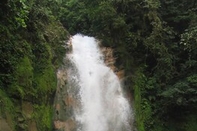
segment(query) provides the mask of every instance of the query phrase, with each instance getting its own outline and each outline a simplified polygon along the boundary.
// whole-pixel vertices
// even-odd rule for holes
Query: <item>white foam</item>
[[[78,82],[79,92],[79,97],[81,105],[81,112],[79,113],[75,112],[75,119],[80,123],[77,131],[131,131],[131,128],[129,122],[131,115],[131,109],[127,100],[123,95],[119,80],[112,70],[104,64],[103,57],[99,49],[97,41],[92,37],[83,36],[79,34],[76,35],[71,38],[72,48],[72,52],[68,56],[69,58],[75,66],[78,74],[72,74],[72,72],[67,76],[71,77],[77,75]]]

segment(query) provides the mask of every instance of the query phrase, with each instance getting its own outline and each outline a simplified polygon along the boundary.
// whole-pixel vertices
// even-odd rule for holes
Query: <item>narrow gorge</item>
[[[2,0],[0,3],[0,131],[197,131],[197,13],[197,0],[192,0],[188,1],[184,0],[72,0]]]

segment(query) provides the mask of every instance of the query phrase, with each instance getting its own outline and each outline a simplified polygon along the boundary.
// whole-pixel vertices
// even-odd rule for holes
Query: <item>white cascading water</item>
[[[80,104],[77,107],[81,109],[74,109],[74,118],[77,123],[77,131],[132,131],[130,123],[131,117],[131,109],[127,100],[123,95],[119,79],[111,69],[105,65],[101,52],[99,49],[98,42],[92,37],[83,36],[78,34],[71,38],[72,48],[72,52],[66,56],[73,65],[76,71],[68,71],[68,76],[71,81],[75,81],[76,86],[78,89],[77,94],[77,98]]]

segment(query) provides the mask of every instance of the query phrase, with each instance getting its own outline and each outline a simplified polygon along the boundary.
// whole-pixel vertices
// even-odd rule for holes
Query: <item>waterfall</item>
[[[85,36],[78,34],[70,38],[72,39],[67,44],[72,44],[72,51],[66,55],[72,65],[68,70],[68,82],[70,86],[67,92],[74,98],[78,100],[73,108],[73,117],[77,124],[76,131],[131,131],[130,118],[131,120],[131,109],[128,101],[123,95],[123,91],[122,91],[119,79],[111,69],[105,65],[103,56],[100,50],[98,45],[98,41],[92,37]]]

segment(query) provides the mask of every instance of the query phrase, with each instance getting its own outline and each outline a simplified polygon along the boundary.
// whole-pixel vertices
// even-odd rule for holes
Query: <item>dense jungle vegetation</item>
[[[67,38],[69,34],[73,35],[77,33],[93,36],[101,40],[104,46],[113,48],[116,59],[116,66],[120,69],[124,69],[126,73],[125,80],[125,90],[133,94],[135,114],[135,125],[138,131],[197,131],[197,27],[197,0],[192,0],[188,1],[184,0],[86,0],[45,0],[41,1],[37,0],[2,0],[0,3],[0,90],[0,116],[5,117],[11,117],[14,130],[27,130],[25,125],[31,120],[35,120],[38,125],[38,130],[43,131],[47,131],[52,130],[50,118],[51,114],[51,100],[55,91],[56,83],[55,71],[61,62],[65,52],[62,46]],[[34,104],[34,114],[29,118],[24,115],[21,108],[23,101],[28,101]]]
[[[65,49],[62,46],[68,38],[68,33],[61,24],[56,15],[59,9],[58,7],[60,3],[53,1],[43,0],[45,1],[33,0],[2,0],[0,3],[0,119],[5,118],[12,129],[3,129],[7,127],[0,122],[0,130],[7,131],[13,130],[16,131],[24,131],[31,130],[48,131],[52,130],[52,105],[56,87],[56,70],[59,66],[65,53]],[[35,127],[35,122],[38,127]]]

